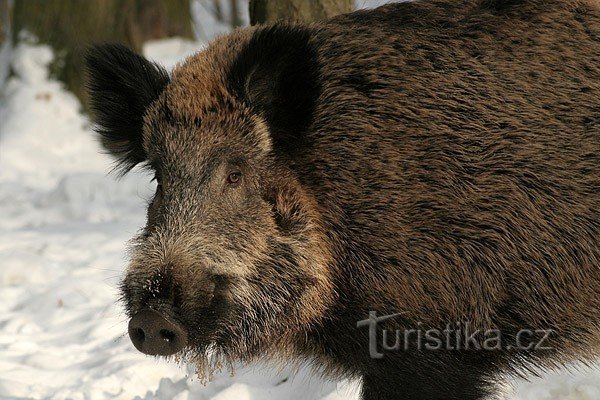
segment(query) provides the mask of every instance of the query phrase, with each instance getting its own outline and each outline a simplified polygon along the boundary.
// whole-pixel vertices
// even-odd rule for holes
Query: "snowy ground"
[[[297,399],[350,400],[358,398],[356,382],[326,382],[306,371],[277,371],[265,365],[240,368],[234,378],[225,372],[205,386],[196,379],[192,368],[168,363],[137,353],[126,335],[126,320],[116,299],[116,286],[125,265],[125,243],[143,223],[145,204],[152,190],[148,176],[135,172],[118,182],[110,175],[111,161],[95,142],[88,120],[80,114],[78,100],[47,76],[46,64],[52,59],[52,52],[45,46],[20,45],[12,54],[12,66],[17,75],[11,78],[0,92],[0,399],[143,399],[254,400]],[[516,391],[507,390],[506,400],[600,400],[600,371],[587,369],[571,374],[562,371],[531,382],[516,382]],[[147,56],[170,66],[185,55],[200,48],[199,44],[172,39],[151,44],[144,49]]]

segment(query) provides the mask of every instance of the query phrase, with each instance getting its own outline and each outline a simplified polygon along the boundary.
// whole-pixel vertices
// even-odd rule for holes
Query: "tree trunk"
[[[239,13],[238,6],[238,1],[236,0],[230,0],[230,10],[231,14],[230,17],[231,17],[230,21],[232,28],[241,27],[242,23]]]
[[[9,22],[9,7],[8,0],[0,0],[0,49],[6,40],[8,40],[9,34],[8,36]]]
[[[43,43],[51,45],[55,52],[55,60],[51,66],[51,74],[65,83],[68,89],[72,91],[86,104],[84,87],[83,58],[86,48],[93,43],[112,42],[123,43],[139,53],[145,40],[174,36],[193,38],[192,20],[189,0],[19,0],[14,3],[13,18],[13,40],[18,40],[20,32],[27,31],[35,35]]]
[[[252,25],[281,20],[285,20],[309,22],[331,17],[335,15],[350,12],[353,8],[353,0],[250,0],[250,17]]]

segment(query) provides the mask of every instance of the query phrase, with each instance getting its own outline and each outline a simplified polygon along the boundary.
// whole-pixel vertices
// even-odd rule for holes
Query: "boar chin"
[[[226,371],[233,375],[235,371],[235,365],[243,364],[247,364],[265,357],[264,353],[260,355],[251,351],[242,342],[238,344],[229,343],[225,344],[221,343],[217,340],[212,340],[201,343],[197,343],[185,350],[177,360],[195,367],[197,377],[203,384],[213,380],[214,374]]]

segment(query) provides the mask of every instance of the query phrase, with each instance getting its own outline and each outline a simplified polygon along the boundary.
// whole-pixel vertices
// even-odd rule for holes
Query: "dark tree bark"
[[[0,48],[9,37],[8,33],[9,25],[9,7],[8,0],[0,0]]]
[[[233,28],[240,27],[242,24],[238,8],[238,1],[236,0],[230,0],[231,21],[231,25]]]
[[[353,8],[353,0],[250,0],[250,17],[252,25],[279,20],[285,20],[309,22],[331,17],[335,15],[350,12]]]
[[[28,31],[35,35],[41,43],[49,44],[54,48],[56,57],[51,67],[51,75],[58,78],[86,104],[85,99],[83,64],[83,56],[89,44],[105,42],[117,42],[125,44],[139,52],[145,40],[174,36],[193,38],[192,21],[189,0],[18,0],[14,2],[13,19],[13,40],[18,40],[19,32]]]

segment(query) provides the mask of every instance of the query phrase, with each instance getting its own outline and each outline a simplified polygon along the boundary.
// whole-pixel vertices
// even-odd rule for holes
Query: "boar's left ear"
[[[145,160],[146,156],[142,143],[143,118],[149,105],[156,100],[169,81],[168,73],[161,67],[151,62],[124,46],[116,44],[106,44],[92,47],[86,55],[87,85],[91,110],[95,116],[96,129],[100,136],[102,143],[117,160],[119,167],[124,174],[139,163]]]
[[[272,26],[258,29],[240,51],[232,65],[228,78],[228,83],[235,96],[264,118],[269,128],[275,149],[289,154],[302,149],[306,141],[305,132],[311,123],[320,92],[320,75],[315,46],[312,40],[310,31],[306,27],[277,24]]]

